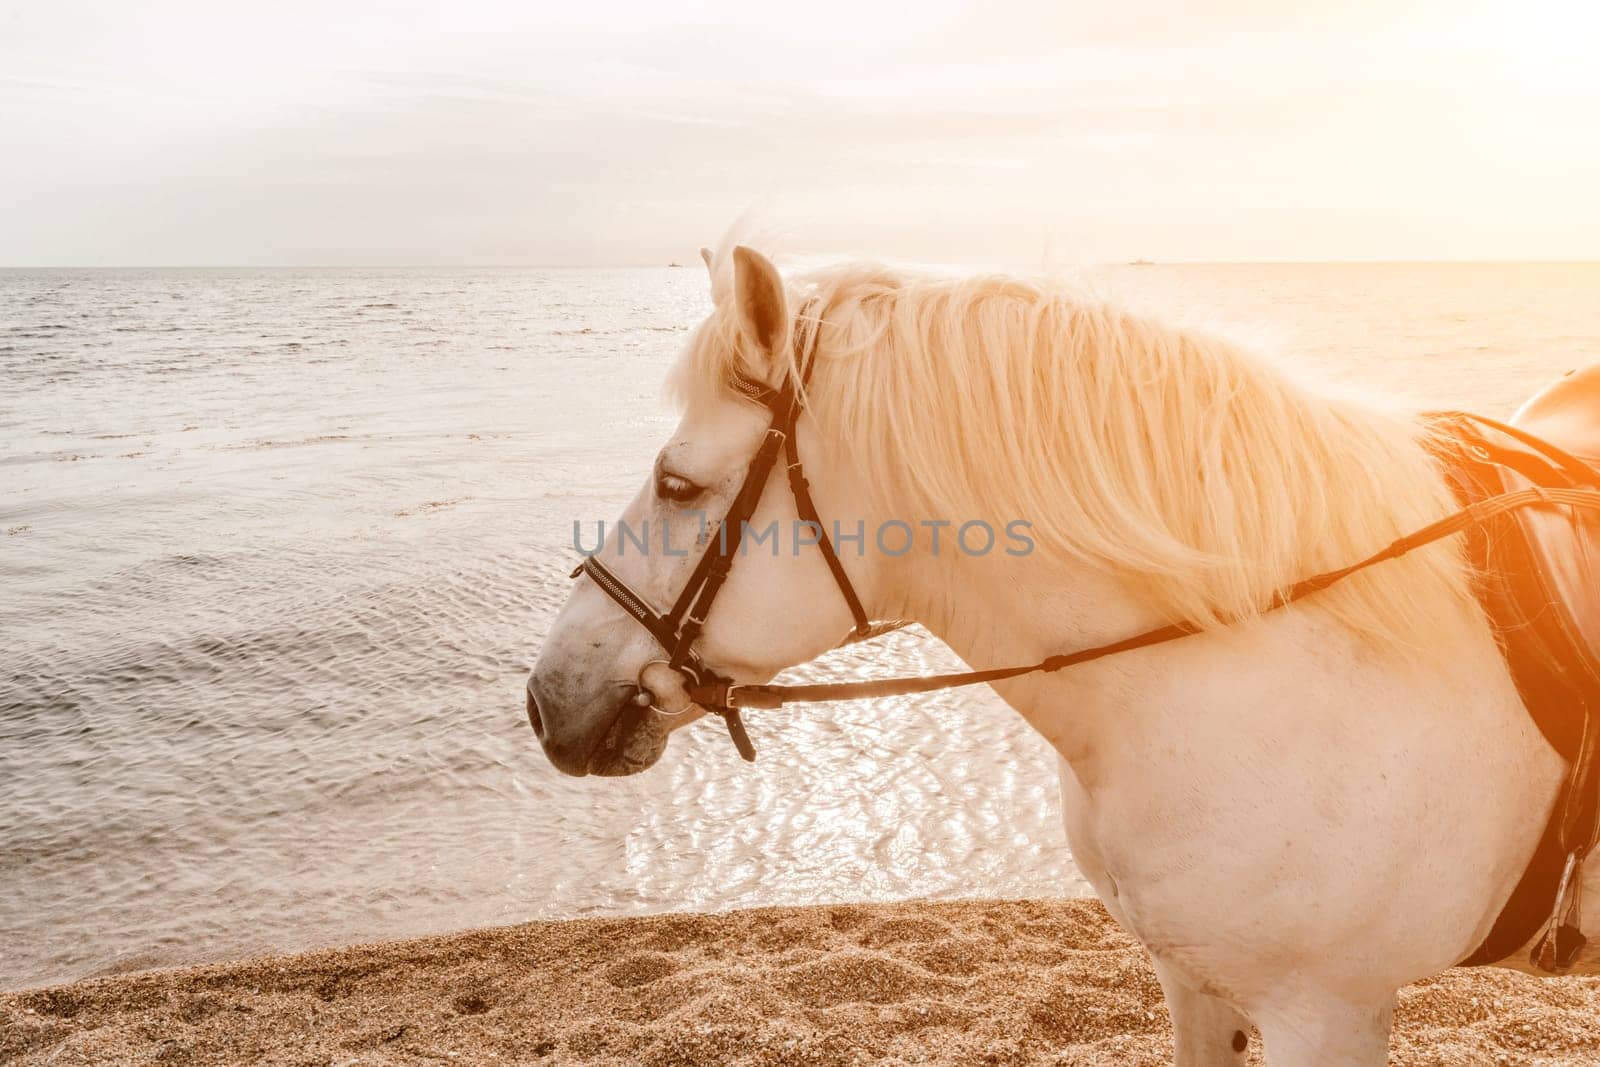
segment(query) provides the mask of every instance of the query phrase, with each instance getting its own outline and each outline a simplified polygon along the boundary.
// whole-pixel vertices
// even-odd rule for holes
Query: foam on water
[[[1060,833],[1049,748],[986,691],[753,716],[761,762],[744,765],[713,723],[687,730],[650,773],[626,780],[563,779],[544,762],[521,711],[521,688],[544,630],[568,590],[572,521],[613,517],[635,490],[674,421],[656,386],[707,299],[701,271],[0,271],[0,809],[0,987],[36,984],[114,970],[534,918],[832,900],[1085,893]],[[1503,414],[1545,379],[1600,354],[1600,267],[1130,267],[1100,279],[1152,306],[1274,327],[1298,363],[1340,381]],[[799,677],[952,667],[938,643],[913,630],[795,672]]]

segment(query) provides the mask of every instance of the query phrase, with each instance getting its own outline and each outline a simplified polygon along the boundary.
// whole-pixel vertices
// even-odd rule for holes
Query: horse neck
[[[1009,555],[999,548],[980,557],[945,548],[937,555],[922,551],[891,562],[878,584],[885,598],[883,615],[916,620],[977,670],[1036,662],[1055,653],[1112,641],[1159,625],[1161,620],[1111,577],[1086,565],[1064,563],[1041,548],[1024,555]],[[1005,685],[1000,692],[1026,715],[1030,711],[1020,703],[1034,688],[1027,679]]]
[[[887,561],[873,577],[873,617],[912,619],[925,627],[977,670],[1036,663],[1051,655],[1110,643],[1159,626],[1168,621],[1111,574],[1086,562],[1065,561],[1042,546],[1030,553],[1013,557],[998,549],[980,557],[947,550],[935,555],[925,550]],[[1417,669],[1408,653],[1376,650],[1319,611],[1291,610],[1126,656],[1114,656],[1055,674],[1035,673],[995,685],[995,690],[1072,764],[1116,730],[1140,730],[1140,706],[1172,704],[1175,691],[1194,701],[1194,714],[1164,728],[1208,730],[1206,699],[1188,691],[1203,688],[1228,703],[1228,688],[1193,684],[1232,671],[1262,674],[1264,662],[1282,664],[1292,671],[1320,672],[1336,661],[1359,663],[1368,674],[1392,674],[1397,686],[1416,685]],[[1437,637],[1442,647],[1472,647],[1474,665],[1483,649],[1485,628],[1478,617],[1439,618]]]

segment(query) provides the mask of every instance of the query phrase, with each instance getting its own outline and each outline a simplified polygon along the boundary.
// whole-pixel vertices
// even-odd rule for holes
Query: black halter
[[[727,692],[732,680],[715,673],[704,664],[694,649],[716,597],[729,574],[747,527],[782,450],[799,519],[817,532],[816,542],[855,621],[852,640],[873,636],[874,630],[819,517],[797,451],[797,423],[804,407],[795,381],[788,375],[780,388],[743,380],[735,384],[741,395],[770,409],[773,417],[738,492],[669,612],[658,612],[593,555],[586,557],[571,577],[585,574],[649,632],[668,655],[667,665],[684,677],[693,690]],[[794,323],[795,344],[801,386],[808,380],[814,360],[820,322],[810,322],[805,310]],[[706,708],[722,716],[743,759],[754,760],[755,752],[737,707],[720,702]]]

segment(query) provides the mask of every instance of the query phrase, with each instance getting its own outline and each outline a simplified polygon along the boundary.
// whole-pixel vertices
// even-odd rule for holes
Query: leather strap
[[[569,576],[575,579],[585,573],[628,614],[647,629],[662,647],[670,652],[678,641],[676,628],[667,617],[657,612],[595,556],[587,556]]]
[[[785,444],[788,478],[799,518],[817,530],[819,548],[840,592],[852,615],[855,624],[853,634],[858,639],[863,639],[871,632],[872,624],[844,570],[836,549],[823,525],[809,490],[809,482],[804,476],[797,450],[797,434],[789,433]]]
[[[1600,488],[1600,471],[1591,464],[1544,439],[1510,424],[1485,416],[1464,412],[1440,412],[1425,416],[1437,420],[1452,420],[1486,426],[1515,439],[1549,458],[1561,468],[1565,474],[1576,482]]]
[[[726,515],[700,559],[666,620],[676,634],[675,642],[666,646],[671,655],[670,665],[677,668],[689,659],[715,598],[729,575],[747,524],[756,507],[788,432],[774,425],[767,432]]]
[[[741,685],[722,681],[689,687],[690,699],[705,706],[777,708],[789,703],[863,699],[916,694],[1004,680],[1036,672],[1051,672],[1114,655],[1170,642],[1200,632],[1192,623],[1178,623],[1161,626],[1114,642],[1049,657],[1032,664],[926,676],[908,676],[863,681],[790,685]],[[1393,559],[1514,510],[1529,507],[1575,507],[1600,512],[1600,489],[1534,489],[1502,494],[1468,505],[1348,566],[1302,580],[1274,599],[1266,610],[1273,611],[1322,590],[1366,568]]]

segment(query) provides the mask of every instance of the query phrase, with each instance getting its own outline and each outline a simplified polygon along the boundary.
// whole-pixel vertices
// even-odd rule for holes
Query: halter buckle
[[[718,696],[724,707],[783,707],[784,699],[763,685],[724,685]]]

